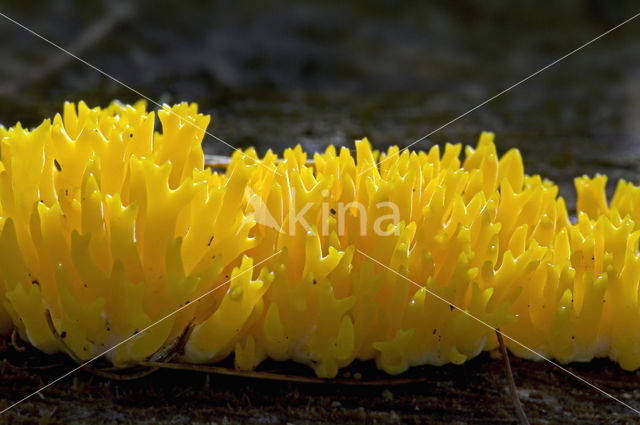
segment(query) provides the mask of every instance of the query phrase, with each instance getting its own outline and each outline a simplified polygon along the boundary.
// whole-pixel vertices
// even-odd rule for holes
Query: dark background
[[[209,131],[234,146],[277,150],[300,144],[308,151],[320,151],[329,143],[352,146],[353,140],[367,136],[377,148],[408,144],[640,11],[633,1],[575,0],[500,2],[475,0],[396,3],[384,0],[331,4],[320,1],[289,3],[279,1],[223,2],[137,2],[63,0],[3,4],[1,11],[158,102],[197,101],[214,119]],[[448,141],[475,144],[480,130],[495,131],[501,152],[513,146],[521,148],[529,174],[539,173],[556,181],[573,205],[573,176],[600,172],[610,175],[609,190],[621,176],[637,183],[640,151],[640,18],[612,33],[415,146],[420,149]],[[133,103],[139,96],[10,22],[0,16],[0,122],[9,126],[19,120],[30,127],[60,110],[65,100],[84,100],[92,106],[105,105],[114,98]],[[206,152],[229,155],[231,149],[207,136]]]
[[[196,101],[214,119],[209,131],[235,146],[278,150],[299,144],[312,153],[332,143],[352,147],[353,140],[366,136],[380,149],[393,144],[405,146],[639,12],[640,5],[633,1],[577,0],[490,2],[478,0],[419,2],[357,1],[341,5],[312,0],[294,4],[277,1],[225,2],[138,2],[59,0],[52,2],[0,2],[0,11],[158,102]],[[162,371],[142,380],[122,383],[78,372],[0,417],[0,423],[296,423],[516,423],[501,361],[484,354],[461,366],[412,368],[401,377],[418,379],[413,385],[360,387],[302,385],[197,373]],[[640,183],[640,17],[416,145],[420,149],[449,141],[474,145],[481,130],[493,130],[501,153],[514,145],[523,152],[527,173],[539,173],[557,182],[571,209],[574,202],[573,177],[583,174],[608,173],[610,193],[618,177]],[[91,106],[102,106],[114,99],[134,103],[140,97],[0,16],[0,123],[33,126],[62,109],[64,100],[85,100]],[[548,364],[513,359],[515,379],[531,423],[631,423],[638,418],[630,411]],[[6,341],[0,341],[0,410],[75,367],[66,356],[46,357],[31,349],[18,352]],[[640,395],[640,375],[621,371],[617,364],[601,360],[567,367],[597,385],[636,406]],[[342,376],[384,377],[369,363],[351,365]],[[260,369],[309,375],[306,368],[269,362]],[[209,153],[228,155],[231,149],[207,136],[204,149]]]

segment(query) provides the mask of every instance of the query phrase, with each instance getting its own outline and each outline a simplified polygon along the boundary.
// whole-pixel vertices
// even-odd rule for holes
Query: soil
[[[517,423],[502,360],[497,353],[484,354],[460,366],[416,367],[397,377],[390,377],[376,370],[371,362],[358,362],[343,370],[338,383],[328,380],[323,383],[301,383],[210,373],[168,370],[160,370],[144,378],[127,381],[107,379],[85,371],[77,372],[18,405],[0,417],[0,424],[221,424],[244,423],[252,424],[371,423],[386,424],[403,423],[458,424]],[[617,423],[637,423],[637,415],[629,409],[577,380],[549,363],[522,360],[511,357],[512,367],[521,402],[532,424],[582,423],[586,424]],[[29,348],[19,353],[6,342],[0,355],[0,373],[3,379],[0,389],[0,410],[76,367],[63,355],[47,356]],[[625,402],[638,406],[640,399],[640,375],[623,371],[615,364],[605,360],[595,360],[589,363],[569,365],[569,370]],[[267,362],[258,369],[292,377],[313,377],[308,369],[292,363]]]

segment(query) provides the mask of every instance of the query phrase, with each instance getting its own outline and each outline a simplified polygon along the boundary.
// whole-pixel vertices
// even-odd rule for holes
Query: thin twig
[[[204,154],[204,159],[205,167],[211,168],[215,170],[217,169],[226,170],[231,162],[231,157],[222,155]],[[307,159],[304,166],[310,167],[314,167],[316,162],[312,159]],[[274,161],[277,163],[283,162],[285,160],[281,158]]]
[[[308,384],[343,385],[350,386],[379,386],[408,385],[423,382],[429,382],[434,379],[429,376],[414,378],[398,378],[366,380],[333,378],[321,378],[310,376],[293,375],[262,371],[250,371],[232,369],[224,367],[197,364],[175,363],[162,363],[156,362],[145,361],[138,363],[142,366],[155,367],[163,369],[169,369],[232,376],[255,379],[289,382]]]
[[[518,417],[522,425],[529,425],[529,422],[523,408],[517,392],[508,354],[506,347],[503,341],[501,332],[496,329],[496,333],[504,361],[507,378],[514,406]]]
[[[97,376],[111,380],[124,381],[140,379],[149,375],[157,371],[158,368],[149,367],[139,368],[129,368],[125,370],[117,371],[119,370],[112,371],[94,367],[88,365],[83,368],[83,370]]]
[[[25,347],[19,343],[20,339],[18,332],[16,328],[14,328],[11,335],[11,344],[16,351],[21,352],[25,351]]]
[[[54,369],[61,367],[66,364],[62,362],[52,363],[53,364],[33,365],[33,366],[26,363],[22,365],[17,365],[12,363],[6,359],[2,359],[0,362],[3,365],[5,365],[12,369],[22,371],[27,370],[40,371]]]

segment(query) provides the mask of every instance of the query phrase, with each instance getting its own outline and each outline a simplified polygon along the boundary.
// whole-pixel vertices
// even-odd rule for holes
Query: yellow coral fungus
[[[608,356],[626,369],[640,368],[639,290],[640,188],[621,181],[609,206],[604,194],[605,177],[577,178],[577,220],[572,223],[556,186],[538,176],[526,175],[517,149],[498,157],[491,133],[483,133],[475,149],[458,145],[434,146],[429,152],[373,151],[366,139],[357,142],[355,159],[348,149],[331,147],[313,156],[312,166],[300,147],[286,150],[281,161],[270,151],[261,159],[252,149],[234,154],[224,175],[205,168],[201,141],[210,117],[199,114],[195,104],[182,104],[157,110],[163,133],[154,131],[155,112],[148,112],[144,103],[90,109],[83,103],[65,105],[63,113],[33,129],[0,128],[0,333],[14,327],[21,337],[46,353],[65,351],[80,361],[90,359],[158,321],[156,325],[107,354],[115,365],[133,364],[157,353],[192,325],[180,362],[216,362],[233,354],[237,369],[252,369],[266,358],[304,362],[320,376],[331,377],[355,359],[372,360],[387,373],[398,374],[415,365],[461,363],[497,345],[493,327],[537,352],[565,362]],[[506,343],[517,356],[535,358],[532,352],[515,343]]]

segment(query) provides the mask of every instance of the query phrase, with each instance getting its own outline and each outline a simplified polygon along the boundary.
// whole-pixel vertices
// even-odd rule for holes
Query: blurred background
[[[377,148],[409,144],[640,11],[636,1],[555,0],[550,8],[532,0],[513,2],[488,2],[479,0],[394,2],[379,0],[334,4],[314,0],[292,3],[263,0],[210,3],[202,1],[164,3],[156,1],[60,0],[53,2],[4,2],[0,11],[158,102],[196,101],[213,119],[209,131],[236,147],[255,146],[261,153],[271,148],[278,152],[300,143],[308,152],[321,151],[328,144],[352,146],[353,140],[367,136]],[[522,152],[528,174],[539,173],[559,183],[569,205],[574,205],[573,176],[606,172],[610,191],[619,177],[640,183],[640,55],[640,17],[414,146],[425,151],[434,143],[457,142],[474,145],[481,130],[495,131],[500,152],[516,145]],[[64,100],[84,100],[91,106],[104,106],[114,99],[133,103],[141,97],[0,16],[0,123],[33,126],[61,109]],[[205,152],[226,155],[232,152],[229,148],[207,136]]]

